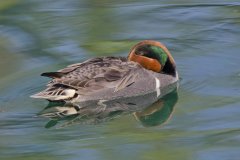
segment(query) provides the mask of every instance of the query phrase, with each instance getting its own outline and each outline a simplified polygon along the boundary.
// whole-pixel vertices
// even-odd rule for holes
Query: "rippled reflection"
[[[122,98],[116,100],[106,101],[102,100],[98,101],[87,102],[89,104],[83,107],[75,106],[61,102],[49,102],[48,106],[41,111],[38,115],[44,117],[49,117],[50,121],[46,125],[45,127],[48,128],[52,127],[59,123],[61,124],[57,127],[64,127],[76,124],[97,124],[109,121],[117,118],[123,115],[129,114],[133,114],[137,121],[141,122],[142,126],[155,126],[160,125],[167,121],[172,113],[175,105],[178,99],[177,89],[175,88],[174,90],[161,98],[157,97],[157,93],[154,92],[147,94],[134,97]]]
[[[210,159],[230,160],[240,157],[239,146],[240,138],[239,134],[240,108],[240,55],[240,2],[235,0],[194,1],[184,0],[163,1],[155,0],[148,1],[138,0],[116,1],[108,0],[104,1],[82,0],[0,0],[0,129],[0,160],[39,159],[65,160],[74,159],[97,159],[101,160],[110,159],[169,159],[173,160]],[[39,119],[32,117],[46,106],[46,101],[33,100],[28,96],[42,89],[47,80],[38,76],[45,71],[54,71],[71,64],[81,62],[89,58],[106,55],[113,56],[127,56],[130,47],[143,39],[152,39],[164,42],[175,58],[179,74],[182,78],[181,85],[178,91],[179,98],[173,120],[163,127],[138,127],[143,126],[154,126],[165,123],[174,107],[161,107],[161,100],[155,100],[150,104],[135,109],[127,112],[116,112],[111,116],[102,114],[98,121],[85,116],[85,120],[79,121],[80,116],[67,107],[56,108],[58,104],[53,104],[41,113],[50,116],[62,109],[63,115],[52,117],[46,127],[66,125],[67,126],[80,123],[101,123],[101,125],[77,125],[58,130],[42,128],[48,118]],[[170,96],[169,101],[165,101],[166,105],[174,102],[174,96]],[[134,117],[138,117],[136,122]]]

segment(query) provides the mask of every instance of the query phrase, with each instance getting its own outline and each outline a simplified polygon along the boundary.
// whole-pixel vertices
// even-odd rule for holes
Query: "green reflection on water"
[[[152,159],[237,159],[239,155],[239,102],[240,92],[239,88],[240,66],[239,47],[240,35],[240,21],[239,2],[233,1],[190,1],[186,0],[176,1],[127,1],[123,2],[105,1],[80,1],[76,0],[62,1],[6,0],[8,1],[0,1],[0,100],[0,126],[1,130],[0,143],[0,159]],[[43,71],[54,71],[72,63],[79,62],[95,56],[110,55],[117,55],[126,56],[131,46],[142,39],[152,39],[159,40],[168,46],[176,61],[182,79],[179,91],[179,98],[172,118],[165,126],[144,127],[131,115],[126,115],[104,124],[94,125],[82,125],[59,129],[44,129],[44,125],[48,120],[34,118],[35,114],[45,106],[47,102],[31,100],[28,96],[42,89],[47,80],[37,76]]]

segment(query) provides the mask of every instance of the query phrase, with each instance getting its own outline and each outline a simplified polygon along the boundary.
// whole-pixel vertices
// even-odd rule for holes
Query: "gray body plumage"
[[[111,100],[116,99],[122,97],[129,97],[149,93],[157,90],[160,95],[161,96],[165,95],[165,91],[167,94],[168,87],[172,84],[176,83],[178,80],[177,72],[175,75],[170,75],[162,73],[158,73],[148,70],[144,68],[136,62],[129,61],[125,58],[119,57],[104,57],[100,58],[94,58],[81,63],[74,64],[56,72],[43,73],[42,76],[47,76],[53,79],[47,84],[47,89],[43,90],[43,91],[32,96],[34,98],[40,98],[47,99],[53,101],[62,100],[74,104],[80,103],[93,100]]]

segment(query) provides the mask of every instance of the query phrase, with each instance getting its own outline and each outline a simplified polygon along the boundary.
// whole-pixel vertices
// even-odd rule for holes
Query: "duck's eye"
[[[142,51],[138,51],[137,54],[138,55],[145,56],[146,54],[146,53]]]
[[[145,45],[138,47],[136,50],[136,54],[139,55],[144,56],[148,56],[149,52],[151,52],[150,45]]]

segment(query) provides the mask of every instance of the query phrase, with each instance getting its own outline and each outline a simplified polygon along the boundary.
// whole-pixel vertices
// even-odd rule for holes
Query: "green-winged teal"
[[[86,61],[68,66],[67,67],[56,72],[49,72],[43,73],[40,75],[52,78],[52,79],[47,85],[46,89],[38,93],[30,97],[46,99],[50,101],[63,101],[74,104],[94,100],[111,100],[123,97],[130,97],[156,91],[158,96],[162,96],[166,94],[169,86],[177,82],[178,80],[178,75],[175,62],[172,56],[166,47],[159,42],[151,40],[146,40],[136,44],[130,51],[128,58],[122,57],[109,57],[93,58]]]

